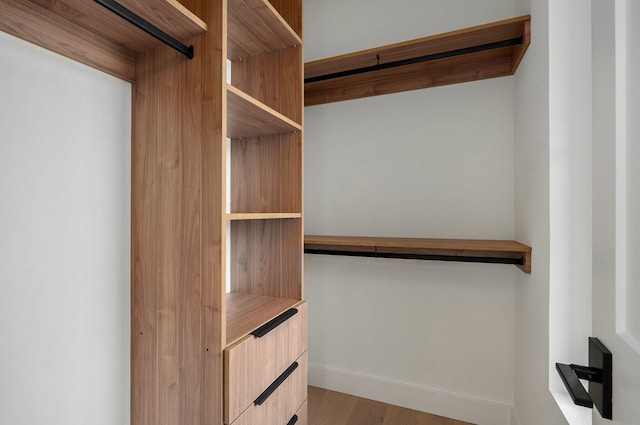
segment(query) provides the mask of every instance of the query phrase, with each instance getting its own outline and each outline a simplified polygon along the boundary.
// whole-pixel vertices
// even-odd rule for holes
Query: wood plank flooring
[[[383,403],[350,395],[310,386],[308,390],[308,425],[472,425],[468,423]]]

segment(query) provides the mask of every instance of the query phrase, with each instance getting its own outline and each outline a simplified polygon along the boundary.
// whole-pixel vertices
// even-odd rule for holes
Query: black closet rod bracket
[[[376,55],[377,64],[365,67],[337,72],[334,73],[305,78],[304,83],[306,84],[349,76],[387,69],[443,59],[468,54],[523,44],[524,37],[518,37],[516,38],[479,45],[416,57],[407,59],[384,63],[380,63],[380,56]]]
[[[187,46],[174,38],[162,30],[113,0],[94,0],[94,1],[125,20],[157,39],[181,53],[189,59],[193,59],[194,55],[194,51],[193,46]]]

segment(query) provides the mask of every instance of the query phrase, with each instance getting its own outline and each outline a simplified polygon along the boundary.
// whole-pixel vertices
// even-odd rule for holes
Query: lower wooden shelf
[[[314,254],[413,259],[511,264],[517,266],[526,273],[531,274],[531,258],[532,248],[516,241],[508,240],[443,239],[342,236],[329,236],[305,235],[304,247],[305,253]]]

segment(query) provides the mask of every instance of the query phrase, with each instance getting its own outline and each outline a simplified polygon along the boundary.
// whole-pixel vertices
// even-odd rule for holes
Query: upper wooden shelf
[[[280,113],[243,92],[237,88],[231,85],[227,85],[227,137],[232,138],[251,137],[255,136],[290,132],[302,130],[302,126]]]
[[[160,45],[161,42],[118,16],[99,4],[91,0],[0,0],[0,29],[18,37],[82,63],[128,81],[135,81],[135,54]],[[207,24],[175,0],[117,0],[119,4],[177,40],[183,42],[207,31]]]
[[[32,2],[53,13],[127,49],[137,53],[161,44],[159,41],[115,15],[104,7],[91,0],[31,0]],[[207,25],[176,0],[116,0],[119,4],[175,38],[179,40],[186,40],[207,31]]]
[[[504,76],[514,74],[530,43],[530,15],[479,26],[357,52],[311,62],[305,63],[305,106],[313,105],[451,84]]]
[[[302,301],[298,300],[253,295],[234,292],[229,292],[226,296],[226,346],[229,346],[252,331],[290,308],[294,307]]]
[[[526,273],[531,273],[531,256],[532,248],[518,242],[509,240],[442,239],[366,237],[350,236],[327,236],[305,235],[305,253],[319,254],[414,259],[515,264]]]
[[[228,58],[233,61],[271,51],[296,46],[302,44],[301,38],[268,0],[228,0],[228,19],[227,23],[228,29]]]

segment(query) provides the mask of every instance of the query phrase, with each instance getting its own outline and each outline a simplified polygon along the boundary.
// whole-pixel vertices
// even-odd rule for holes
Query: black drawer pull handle
[[[291,308],[260,327],[250,333],[255,337],[260,338],[264,336],[273,330],[286,321],[291,317],[298,313],[298,310],[294,308]]]
[[[298,367],[298,363],[295,362],[285,370],[266,390],[255,399],[254,404],[257,405],[262,405],[277,389]]]
[[[296,424],[298,420],[298,416],[296,415],[294,415],[289,421],[287,424],[288,425],[292,425]]]

